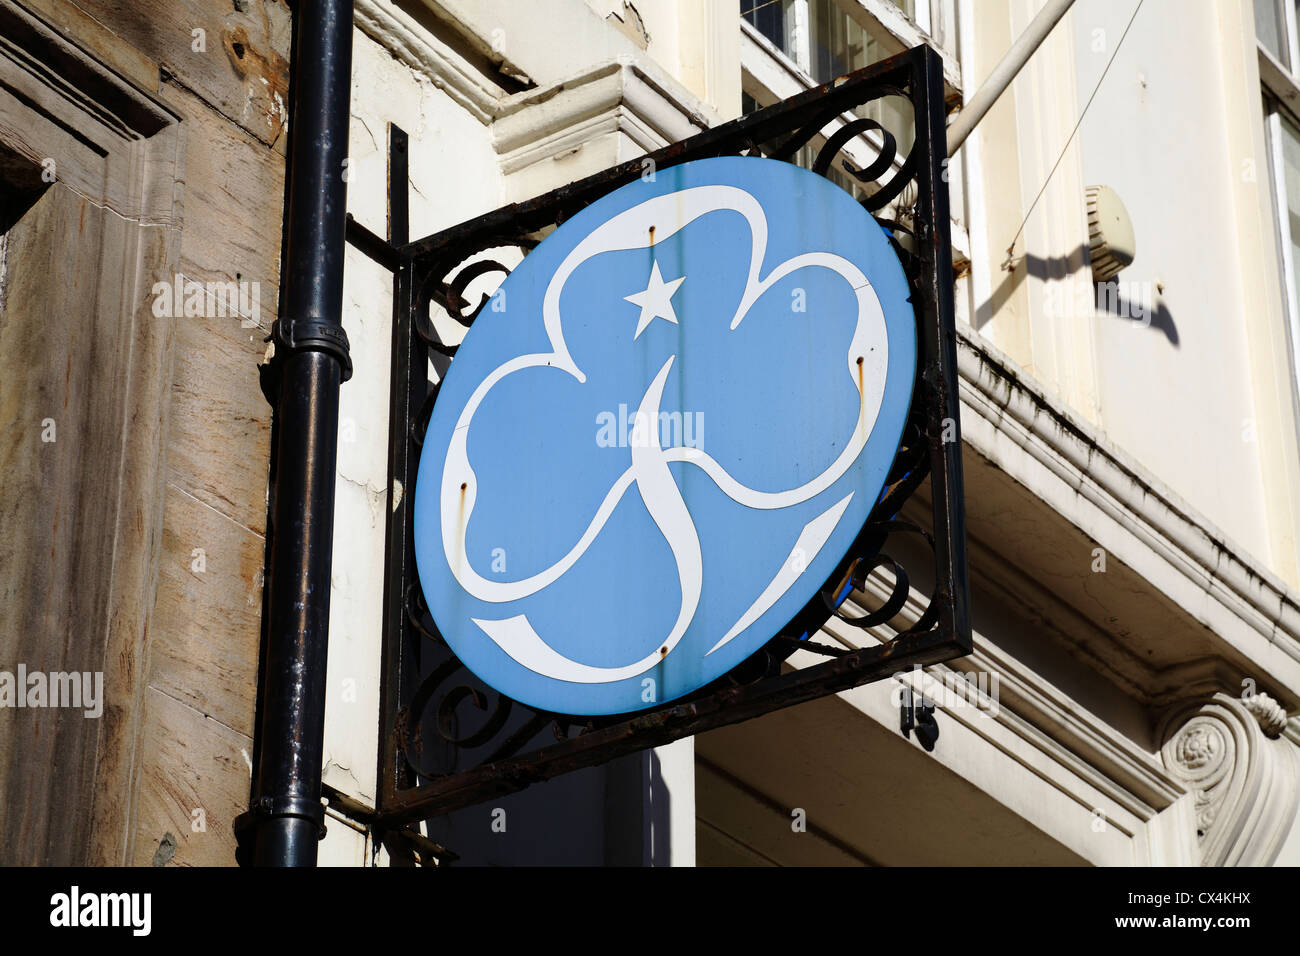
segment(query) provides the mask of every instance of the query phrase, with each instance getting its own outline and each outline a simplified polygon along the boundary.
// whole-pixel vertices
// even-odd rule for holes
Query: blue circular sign
[[[786,163],[755,158],[717,158],[681,164],[621,187],[565,222],[522,261],[481,311],[445,375],[424,442],[413,500],[418,577],[438,629],[463,663],[488,685],[539,710],[580,715],[625,713],[661,705],[715,680],[758,650],[807,604],[844,556],[880,494],[910,407],[916,360],[915,324],[905,275],[884,231],[851,197],[826,179]]]

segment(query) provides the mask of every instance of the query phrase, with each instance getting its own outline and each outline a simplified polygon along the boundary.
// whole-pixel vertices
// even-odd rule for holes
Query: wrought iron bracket
[[[938,54],[923,46],[609,170],[423,238],[408,241],[408,143],[401,129],[389,129],[389,237],[384,240],[350,220],[347,237],[355,247],[394,273],[389,459],[390,488],[386,548],[378,801],[374,820],[395,829],[627,754],[971,652],[965,543],[942,67]],[[846,186],[891,234],[911,286],[917,325],[918,365],[912,410],[884,491],[850,551],[817,596],[758,653],[719,680],[684,699],[638,714],[593,718],[538,712],[481,684],[443,643],[423,601],[415,568],[411,508],[422,437],[438,393],[427,372],[431,363],[440,374],[455,359],[456,345],[438,336],[429,308],[440,307],[451,320],[468,329],[484,304],[464,298],[473,279],[509,268],[481,255],[502,246],[528,253],[545,232],[612,190],[653,169],[721,155],[752,155],[803,163]],[[909,106],[912,128],[890,130],[863,111],[886,96]],[[836,646],[814,638],[831,616],[863,633],[862,646]],[[847,598],[861,595],[876,571],[893,580],[888,597],[875,608],[850,607]],[[878,154],[864,169],[838,158],[854,137],[865,137]],[[924,525],[899,519],[900,509],[923,487],[929,487]],[[893,543],[932,555],[920,574],[909,574]],[[910,619],[916,579],[931,582],[929,601]],[[786,659],[798,649],[827,659],[792,670]],[[879,641],[866,632],[883,626],[893,634]],[[904,132],[913,140],[904,157],[897,154]],[[843,124],[829,137],[820,132],[837,119]]]

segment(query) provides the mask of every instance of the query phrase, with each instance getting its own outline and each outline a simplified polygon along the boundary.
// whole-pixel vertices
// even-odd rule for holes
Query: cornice
[[[1007,442],[1016,447],[1065,484],[1078,502],[1086,502],[1123,527],[1130,539],[1106,549],[1134,568],[1152,565],[1131,552],[1135,542],[1176,573],[1176,578],[1154,574],[1149,581],[1192,616],[1229,650],[1261,663],[1260,671],[1284,683],[1293,702],[1300,693],[1300,604],[1295,593],[1260,561],[1233,541],[1091,424],[1081,419],[969,326],[958,327],[958,358],[963,409],[993,428],[978,429],[964,420],[963,437],[969,445],[999,466],[1005,464]],[[1081,508],[1065,516],[1087,533],[1092,534]],[[1187,601],[1189,587],[1210,600]]]
[[[715,112],[643,58],[619,57],[595,64],[562,83],[548,87],[523,91],[503,99],[492,127],[493,141],[507,175],[536,162],[576,149],[600,133],[617,131],[627,135],[641,150],[650,151],[700,132],[719,122]]]
[[[1050,682],[984,636],[976,632],[972,655],[923,669],[927,679],[941,683],[956,694],[930,694],[939,712],[966,725],[970,730],[1087,809],[1096,807],[1079,788],[1043,771],[1042,758],[1068,771],[1076,780],[1102,794],[1145,823],[1188,791],[1152,755],[1106,722],[1085,710]],[[888,640],[895,632],[886,627],[874,627],[865,632],[832,617],[823,630],[841,645],[852,649]],[[891,591],[876,574],[868,579],[866,591],[854,593],[863,603],[850,599],[843,610],[852,616],[865,613],[866,608],[881,606]],[[913,588],[893,624],[905,629],[916,624],[928,603],[929,597]],[[947,706],[946,698],[971,694],[967,675],[981,675],[989,698],[978,705]],[[908,676],[907,683],[916,684],[915,676]],[[919,693],[928,687],[914,686]]]
[[[447,44],[439,40],[410,16],[384,0],[354,0],[354,25],[366,35],[385,48],[395,59],[429,78],[430,82],[481,122],[489,124],[496,115],[499,101],[507,91],[492,81],[467,59]]]

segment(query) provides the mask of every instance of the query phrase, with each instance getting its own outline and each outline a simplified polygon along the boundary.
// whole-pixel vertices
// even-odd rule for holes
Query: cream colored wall
[[[1300,472],[1270,200],[1250,5],[1194,0],[1146,0],[1069,148],[1063,149],[1135,6],[1106,0],[1080,0],[977,130],[971,195],[972,225],[988,255],[975,261],[973,324],[1044,386],[1138,460],[1233,542],[1254,554],[1293,586],[1300,584],[1296,545],[1300,502]],[[1126,299],[1149,310],[1149,325],[1136,308],[1125,318],[1094,307],[1090,297],[1084,188],[1094,183],[1114,187],[1129,210],[1137,237],[1137,259],[1118,276]],[[1041,5],[1039,0],[981,0],[962,9],[976,20],[962,66],[972,93]],[[1023,220],[1025,226],[1006,270],[1007,248]],[[1025,221],[1042,184],[1048,186]]]
[[[373,807],[376,797],[380,662],[388,451],[388,398],[391,351],[392,275],[349,245],[346,258],[343,319],[351,347],[355,376],[340,391],[340,419],[331,601],[324,781]],[[388,191],[387,144],[389,123],[399,125],[410,136],[410,214],[412,237],[425,235],[498,206],[504,189],[488,129],[435,85],[389,55],[374,39],[359,30],[354,31],[354,58],[349,155],[348,209],[361,223],[379,235],[386,235]],[[363,864],[365,835],[338,822],[330,825],[321,853],[322,864]]]
[[[1254,444],[1262,474],[1271,555],[1269,563],[1293,588],[1300,584],[1300,430],[1294,398],[1294,377],[1300,370],[1293,370],[1283,307],[1284,297],[1271,190],[1267,183],[1266,143],[1258,103],[1259,77],[1252,4],[1216,4],[1219,23],[1218,36],[1223,54],[1221,75],[1228,107],[1225,111],[1230,169],[1238,171],[1229,188],[1238,212],[1235,239],[1238,267],[1246,281],[1242,282],[1243,310],[1257,440]]]
[[[587,5],[601,17],[616,23],[627,33],[643,29],[647,53],[697,97],[714,108],[723,119],[731,119],[740,115],[741,103],[740,41],[738,4],[730,0],[588,0]]]

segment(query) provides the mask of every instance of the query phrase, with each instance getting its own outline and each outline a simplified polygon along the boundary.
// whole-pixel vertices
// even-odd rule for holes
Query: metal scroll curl
[[[446,759],[446,750],[473,751],[494,743],[486,758],[488,762],[514,755],[550,724],[556,740],[568,738],[573,722],[527,708],[480,682],[449,649],[433,621],[417,583],[407,592],[406,615],[410,625],[428,641],[428,649],[437,654],[440,662],[418,683],[408,703],[399,709],[394,734],[406,769],[421,779],[432,780],[447,774],[453,768]],[[432,729],[443,747],[426,746],[428,730]],[[523,711],[523,720],[516,719]]]
[[[512,270],[496,259],[473,259],[478,255],[492,249],[515,247],[528,254],[541,240],[526,234],[484,237],[470,246],[458,248],[452,262],[445,258],[429,264],[417,283],[415,332],[425,345],[447,358],[454,357],[458,346],[443,341],[433,326],[429,308],[434,302],[440,305],[451,319],[467,331],[492,296],[485,292],[473,309],[463,295],[473,281],[485,275],[501,273],[503,282]]]
[[[458,249],[454,256],[437,259],[422,271],[415,285],[412,331],[422,344],[441,358],[436,364],[442,373],[458,350],[459,345],[445,342],[434,326],[430,310],[435,303],[441,306],[449,317],[465,330],[469,329],[482,310],[491,300],[491,293],[484,293],[473,309],[464,296],[471,283],[483,276],[500,272],[503,282],[512,270],[496,259],[473,259],[487,250],[511,247],[521,249],[526,256],[541,240],[528,235],[509,235],[484,238],[470,246]],[[410,423],[409,438],[414,448],[421,449],[440,386],[440,381],[427,381],[427,394]]]
[[[876,549],[852,557],[846,570],[819,593],[832,616],[846,624],[864,630],[888,624],[902,611],[911,595],[910,579],[902,563],[883,550]],[[873,572],[885,569],[892,578],[889,594],[879,608],[859,614],[844,610],[852,592],[865,592]],[[901,520],[867,523],[861,537],[883,540],[895,532],[911,533],[923,537],[933,553],[933,537],[926,530],[911,522]],[[937,608],[932,590],[927,606],[914,624],[899,631],[898,635],[928,631],[934,624]]]
[[[849,143],[872,131],[880,133],[881,143],[877,157],[864,169],[858,170],[845,158],[841,158],[839,168],[861,186],[878,185],[860,203],[866,210],[873,213],[883,208],[899,196],[908,184],[915,181],[917,169],[921,156],[916,141],[895,171],[898,152],[898,141],[894,134],[877,120],[861,117],[842,124],[819,148],[809,170],[828,178],[834,161]],[[800,149],[811,144],[829,122],[837,118],[838,114],[830,110],[823,110],[766,154],[771,159],[793,162]],[[900,88],[886,87],[861,103],[862,107],[891,98],[911,104],[907,92]]]

